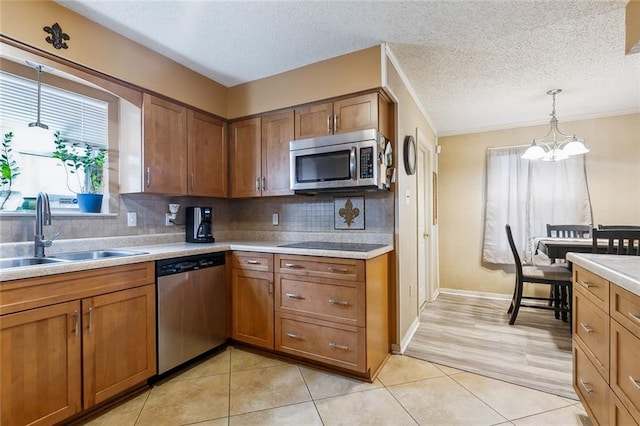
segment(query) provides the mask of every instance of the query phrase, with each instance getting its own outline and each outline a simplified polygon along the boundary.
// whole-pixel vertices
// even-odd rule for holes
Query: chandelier
[[[562,91],[561,89],[553,89],[546,92],[552,96],[553,100],[549,132],[543,138],[537,139],[534,138],[532,143],[521,157],[522,159],[535,160],[541,159],[544,161],[550,161],[554,162],[567,159],[570,156],[584,154],[590,151],[585,146],[583,140],[576,138],[575,134],[569,135],[562,133],[558,128],[558,121],[556,117],[555,102],[556,95]]]

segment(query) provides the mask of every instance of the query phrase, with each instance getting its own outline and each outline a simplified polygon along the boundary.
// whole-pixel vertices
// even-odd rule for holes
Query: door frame
[[[416,133],[418,159],[417,164],[417,202],[418,206],[417,223],[418,232],[416,236],[418,252],[418,296],[417,300],[419,312],[425,305],[434,301],[438,291],[437,272],[437,237],[436,232],[437,228],[434,224],[434,211],[433,206],[434,182],[433,177],[437,167],[435,143],[431,142],[418,127]]]

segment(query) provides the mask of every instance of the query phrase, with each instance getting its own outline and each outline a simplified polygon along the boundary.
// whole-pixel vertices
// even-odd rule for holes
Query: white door
[[[430,248],[431,244],[432,202],[432,153],[426,140],[422,133],[418,130],[417,162],[416,167],[418,187],[417,213],[418,217],[418,231],[417,235],[418,255],[418,308],[421,309],[426,302],[431,302],[434,293],[432,279],[432,265],[434,264]]]

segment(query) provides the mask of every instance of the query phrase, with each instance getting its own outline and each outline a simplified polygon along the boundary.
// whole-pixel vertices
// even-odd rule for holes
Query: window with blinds
[[[12,190],[21,192],[24,198],[33,197],[40,191],[48,192],[52,201],[52,207],[76,209],[75,194],[67,184],[67,175],[59,160],[50,157],[54,149],[54,132],[59,131],[63,139],[72,144],[87,144],[100,147],[108,147],[108,119],[109,103],[103,100],[44,84],[41,85],[41,99],[40,122],[49,127],[49,136],[35,141],[27,138],[29,124],[37,121],[37,82],[1,70],[0,75],[0,127],[3,135],[13,131],[12,154],[20,169],[20,174],[12,186]]]

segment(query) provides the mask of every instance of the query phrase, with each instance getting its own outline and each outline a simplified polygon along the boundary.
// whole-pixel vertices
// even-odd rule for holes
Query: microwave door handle
[[[356,148],[355,146],[351,148],[350,159],[350,173],[353,180],[357,180],[357,171],[356,154],[357,146]]]

